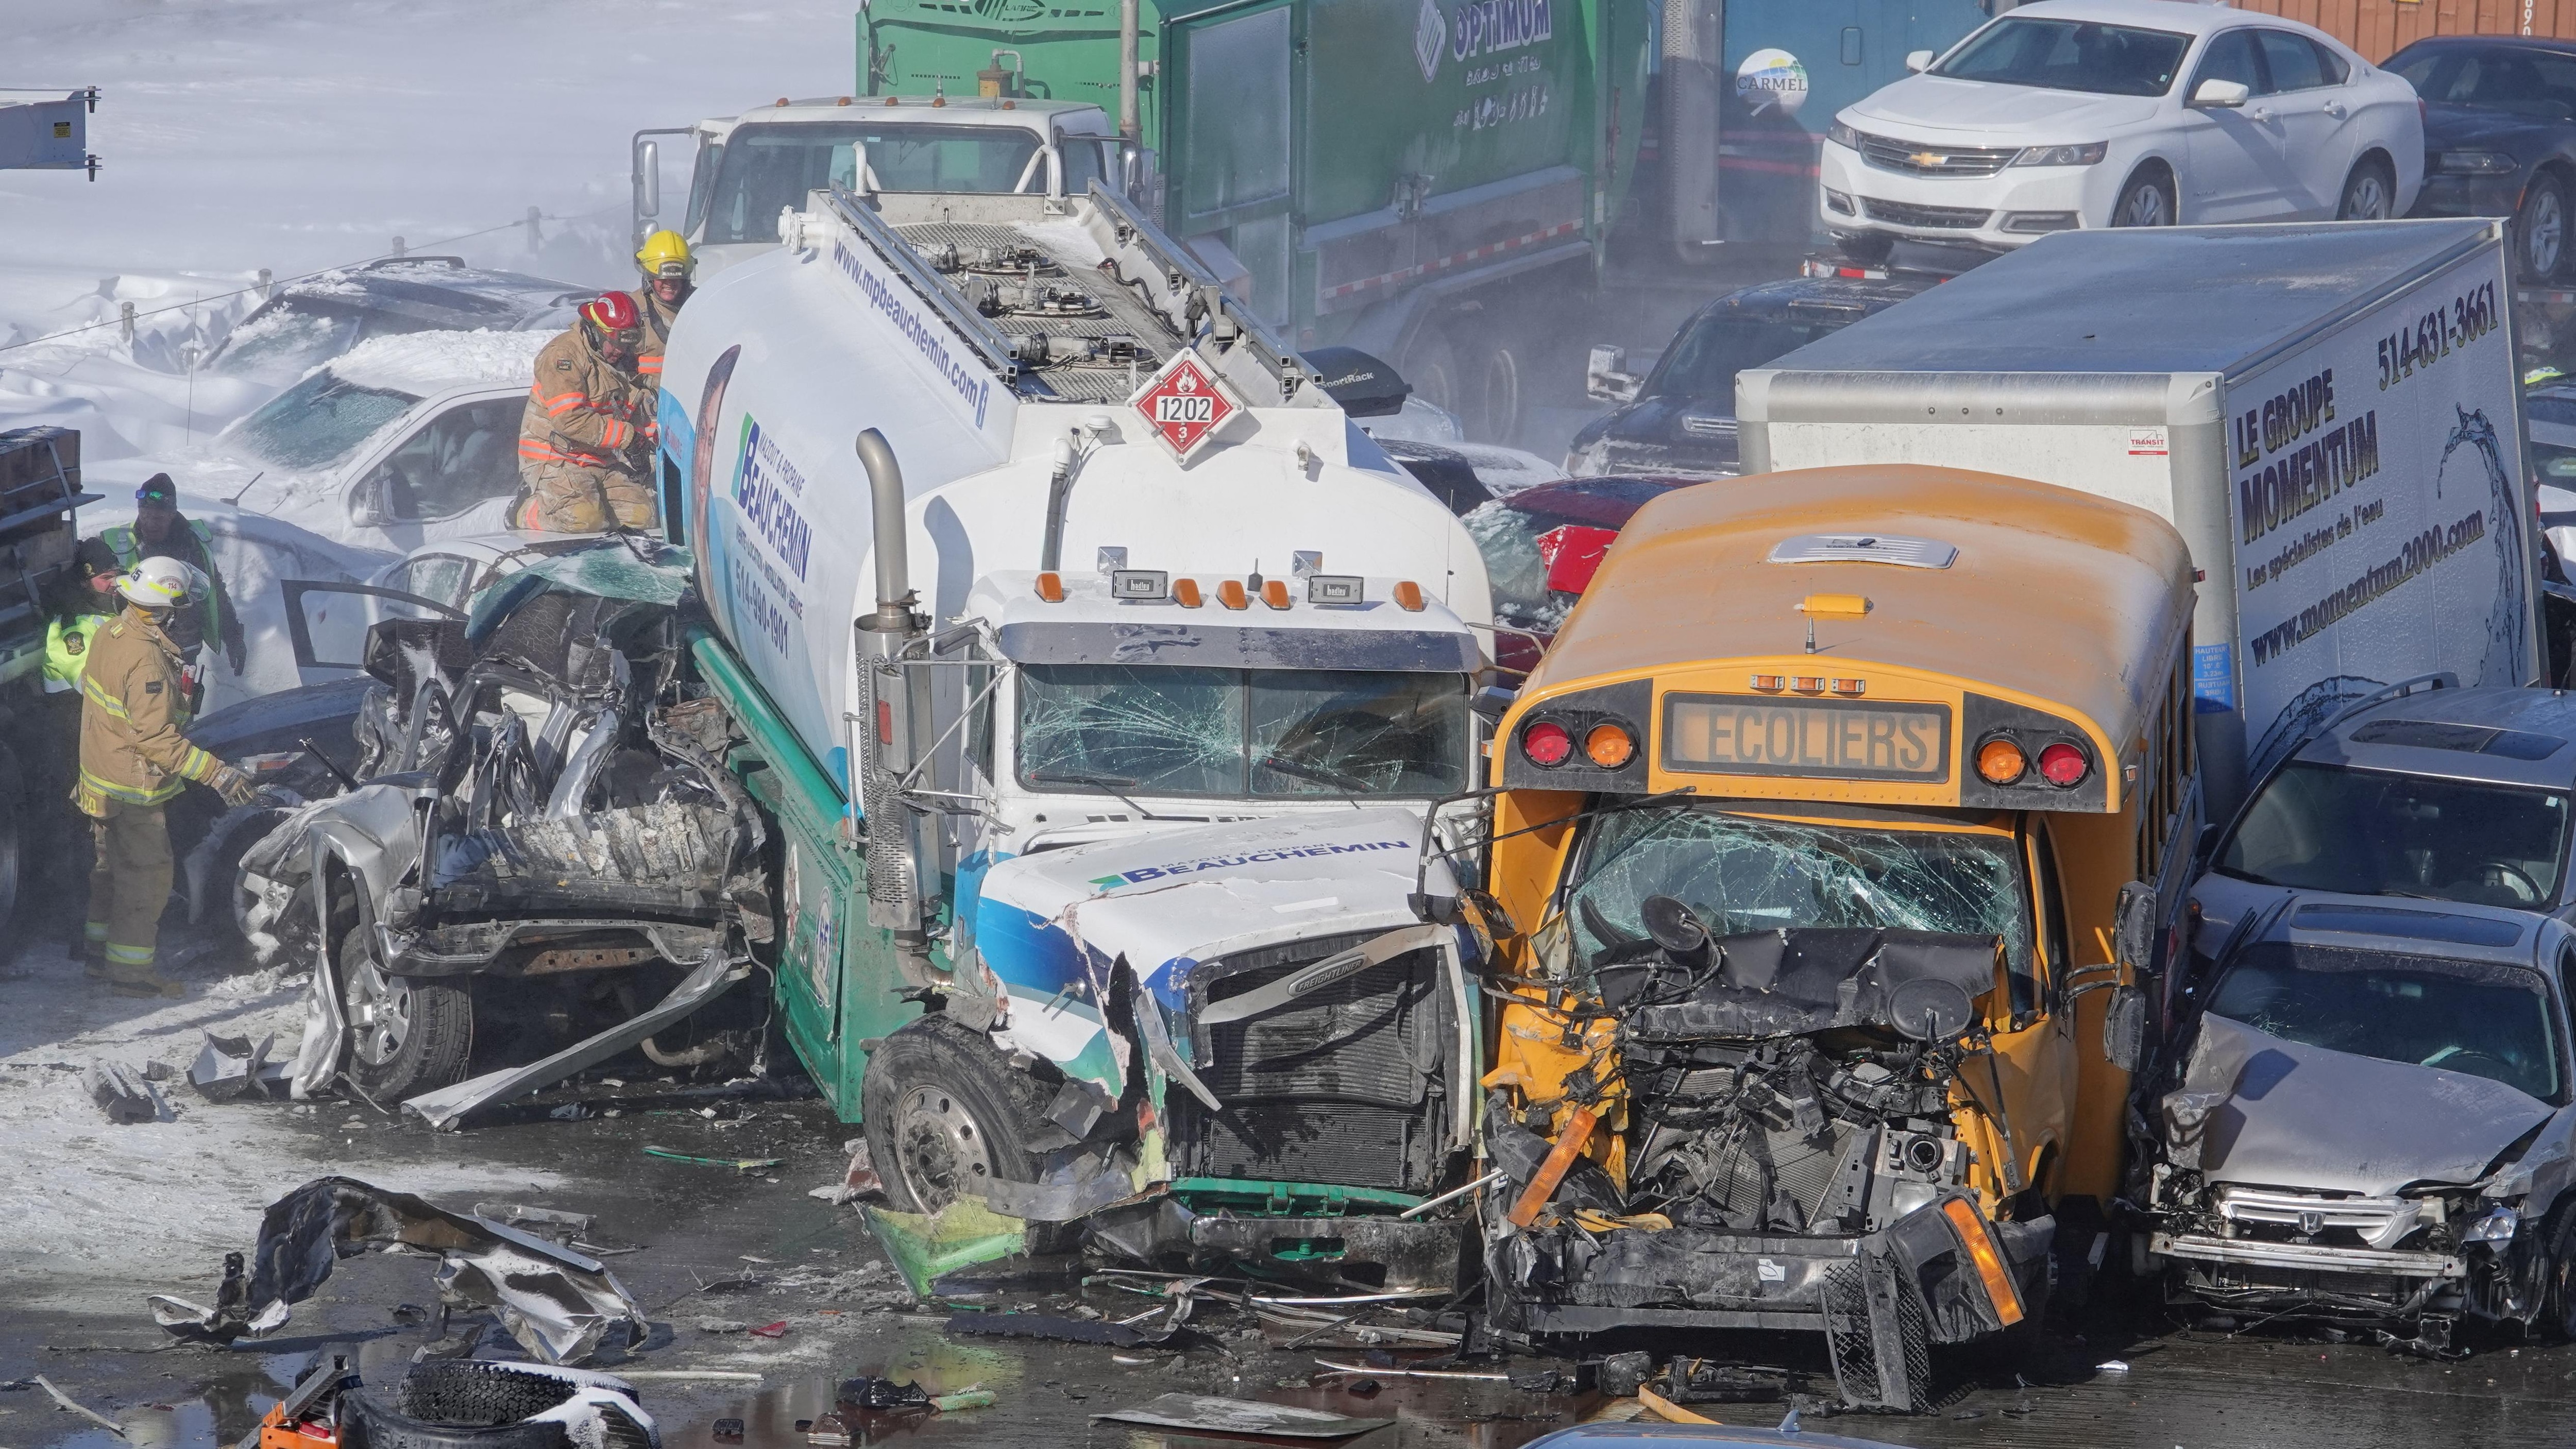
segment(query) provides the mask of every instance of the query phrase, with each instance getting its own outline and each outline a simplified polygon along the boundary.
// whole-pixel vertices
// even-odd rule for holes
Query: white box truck
[[[2056,234],[1738,377],[1745,474],[1890,460],[1949,465],[2034,478],[2133,503],[2170,519],[2189,542],[2202,579],[2195,621],[2196,705],[2207,801],[2220,819],[2293,743],[2344,705],[2396,679],[2448,670],[2465,685],[2534,683],[2540,676],[2535,556],[2501,222],[2421,221],[2085,231]]]

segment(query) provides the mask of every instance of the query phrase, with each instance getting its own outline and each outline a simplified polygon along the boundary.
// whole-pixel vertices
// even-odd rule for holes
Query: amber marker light
[[[1942,1212],[1949,1220],[1985,1286],[2002,1326],[2009,1328],[2023,1319],[2024,1311],[2017,1289],[1996,1250],[1991,1236],[1973,1206],[1965,1198],[1952,1198],[1942,1204]]]
[[[1990,784],[2007,785],[2019,779],[2026,771],[2028,762],[2019,745],[2006,737],[1989,739],[1978,748],[1975,758],[1975,767],[1980,777]]]
[[[1184,578],[1175,581],[1172,590],[1172,600],[1183,608],[1200,608],[1205,600],[1195,580]]]
[[[1244,586],[1239,580],[1228,579],[1220,582],[1217,588],[1217,597],[1221,605],[1230,610],[1241,611],[1249,607],[1249,598]]]
[[[1627,729],[1617,723],[1595,724],[1587,733],[1584,742],[1585,755],[1595,766],[1605,769],[1617,769],[1625,765],[1635,754],[1635,741]]]
[[[1262,599],[1267,606],[1275,610],[1285,610],[1290,607],[1290,597],[1288,587],[1285,581],[1273,578],[1265,581],[1262,588]]]
[[[1410,580],[1404,580],[1395,585],[1392,596],[1399,608],[1407,612],[1421,612],[1425,606],[1425,597],[1419,584]]]
[[[1036,577],[1036,592],[1043,601],[1050,603],[1062,603],[1066,597],[1061,577],[1056,572],[1041,572]]]

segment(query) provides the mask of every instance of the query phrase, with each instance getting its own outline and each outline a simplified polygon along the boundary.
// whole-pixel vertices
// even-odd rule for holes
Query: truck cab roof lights
[[[1307,603],[1318,605],[1358,605],[1365,602],[1365,581],[1362,576],[1350,575],[1312,574],[1305,577]]]
[[[1411,580],[1398,581],[1392,591],[1392,597],[1398,607],[1408,612],[1421,612],[1425,606],[1425,596],[1419,584]]]
[[[1250,600],[1244,585],[1240,580],[1227,579],[1217,585],[1217,597],[1221,605],[1229,610],[1240,611],[1248,608]]]
[[[1204,597],[1195,579],[1181,578],[1172,583],[1171,600],[1181,607],[1194,609],[1203,606]]]
[[[1291,599],[1286,581],[1274,578],[1265,581],[1261,590],[1262,601],[1272,610],[1285,610],[1290,607]]]
[[[1056,572],[1047,571],[1037,574],[1035,582],[1035,590],[1039,598],[1049,603],[1062,603],[1066,597],[1062,579]]]

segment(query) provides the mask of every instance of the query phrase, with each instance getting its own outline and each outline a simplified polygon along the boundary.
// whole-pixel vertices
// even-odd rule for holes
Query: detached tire
[[[869,1056],[862,1083],[862,1113],[870,1152],[896,1208],[909,1212],[934,1214],[961,1196],[979,1195],[991,1180],[1034,1184],[1043,1170],[1040,1155],[1027,1146],[1026,1129],[1040,1120],[1051,1094],[1027,1075],[1013,1070],[980,1034],[935,1013],[894,1032]]]
[[[465,1079],[473,1038],[473,1005],[468,988],[445,979],[397,976],[384,971],[376,956],[372,930],[362,922],[343,935],[340,958],[342,1007],[349,1026],[349,1074],[369,1096],[403,1098],[455,1084]]]

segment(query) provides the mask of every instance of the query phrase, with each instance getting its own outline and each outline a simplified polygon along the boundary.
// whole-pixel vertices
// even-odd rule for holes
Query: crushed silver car
[[[2180,992],[2179,1026],[2139,1090],[2137,1170],[2155,1227],[2145,1246],[2166,1271],[2170,1298],[2253,1320],[2330,1321],[2379,1330],[2428,1351],[2448,1351],[2459,1324],[2508,1322],[2576,1337],[2576,1201],[2565,979],[2576,967],[2576,931],[2554,918],[2477,905],[2397,903],[2342,895],[2297,894],[2236,922],[2213,947],[2204,935]]]
[[[306,1034],[292,1076],[298,1097],[326,1091],[342,1073],[369,1097],[400,1097],[436,1125],[639,1045],[662,1065],[703,1064],[721,1044],[658,1045],[653,1035],[750,973],[749,945],[771,935],[758,811],[721,764],[730,726],[686,681],[681,615],[688,556],[656,543],[614,538],[542,560],[478,595],[470,611],[379,622],[368,633],[364,666],[377,685],[359,711],[357,783],[344,793],[292,808],[241,859],[240,923],[262,962],[312,963]],[[518,1059],[467,1084],[474,1057]],[[566,1051],[559,1041],[604,1026]]]

